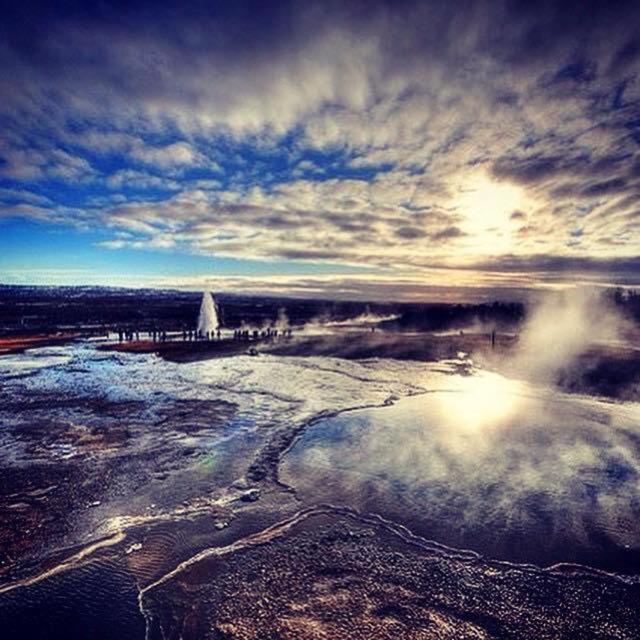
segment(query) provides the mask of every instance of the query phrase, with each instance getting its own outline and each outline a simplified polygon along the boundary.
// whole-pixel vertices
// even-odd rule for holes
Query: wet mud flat
[[[212,452],[207,443],[224,433],[237,408],[232,402],[193,400],[172,401],[167,399],[149,405],[140,401],[116,401],[105,398],[42,393],[19,399],[0,392],[0,421],[3,430],[0,454],[0,581],[8,582],[37,571],[48,564],[59,549],[69,548],[99,536],[100,526],[121,515],[136,516],[186,503],[230,482],[242,472],[243,452],[241,442],[235,443],[234,460],[223,466],[217,464],[220,451]],[[251,448],[243,454],[250,459],[254,452]]]

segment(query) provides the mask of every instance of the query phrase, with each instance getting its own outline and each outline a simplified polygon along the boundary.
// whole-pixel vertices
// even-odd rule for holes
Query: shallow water
[[[0,603],[0,620],[6,638],[37,640],[65,640],[71,638],[88,638],[99,640],[145,638],[145,620],[137,605],[137,586],[131,574],[114,562],[98,561],[59,575],[47,581],[4,595]]]

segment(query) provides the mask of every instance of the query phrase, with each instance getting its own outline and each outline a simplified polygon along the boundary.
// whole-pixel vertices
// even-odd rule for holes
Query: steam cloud
[[[579,356],[598,343],[610,343],[621,338],[625,325],[625,321],[609,300],[600,291],[584,288],[578,288],[566,291],[550,293],[539,300],[532,310],[521,332],[517,351],[512,366],[518,371],[526,373],[527,378],[547,382],[553,381],[556,373],[563,367],[570,367]]]
[[[289,319],[285,309],[282,306],[278,311],[278,315],[274,326],[276,330],[282,331],[289,328]]]
[[[355,326],[371,326],[385,321],[394,320],[400,317],[399,314],[378,314],[371,312],[367,305],[365,312],[353,317],[343,318],[336,318],[327,313],[317,316],[305,324],[304,329],[311,332],[324,330],[332,328]]]

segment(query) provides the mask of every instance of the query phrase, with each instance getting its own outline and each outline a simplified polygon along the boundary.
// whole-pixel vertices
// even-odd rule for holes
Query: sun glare
[[[499,426],[517,410],[523,385],[518,381],[507,378],[495,373],[482,371],[473,375],[457,377],[452,392],[440,395],[441,407],[443,413],[456,428],[469,429],[473,430],[484,427]]]
[[[511,243],[510,224],[510,217],[514,211],[526,209],[526,197],[521,187],[505,182],[500,182],[492,179],[486,175],[477,175],[462,184],[455,200],[455,205],[464,218],[463,226],[466,231],[476,239],[482,238],[483,245],[492,252],[508,249]]]

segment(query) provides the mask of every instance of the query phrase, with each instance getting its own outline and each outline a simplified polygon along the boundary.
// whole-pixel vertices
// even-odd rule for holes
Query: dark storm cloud
[[[427,234],[425,230],[418,227],[408,226],[401,226],[395,230],[395,234],[400,238],[409,239],[424,238]]]
[[[344,2],[122,3],[11,3],[0,22],[0,121],[4,134],[0,149],[0,187],[14,194],[1,205],[1,216],[14,214],[87,227],[106,227],[115,233],[105,246],[173,247],[247,257],[283,257],[314,260],[331,259],[417,268],[429,248],[431,262],[462,262],[512,271],[513,259],[550,268],[565,272],[570,264],[607,271],[614,251],[632,257],[638,248],[636,217],[640,168],[640,10],[635,2],[525,1],[400,2],[365,0]],[[518,186],[523,197],[498,223],[486,190],[464,207],[458,200],[479,175],[498,185]],[[492,260],[497,227],[509,255]],[[33,200],[51,183],[44,202]],[[488,215],[488,233],[476,219]]]
[[[437,241],[441,241],[445,240],[460,237],[466,234],[459,228],[455,226],[451,226],[437,232],[431,236],[433,240]]]

